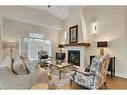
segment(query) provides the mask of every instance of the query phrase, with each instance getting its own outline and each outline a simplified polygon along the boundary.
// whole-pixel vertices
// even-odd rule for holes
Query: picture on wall
[[[78,40],[77,36],[78,38],[78,33],[77,35],[78,31],[78,25],[76,25],[71,27],[70,26],[69,33],[69,43],[77,43],[77,38]]]

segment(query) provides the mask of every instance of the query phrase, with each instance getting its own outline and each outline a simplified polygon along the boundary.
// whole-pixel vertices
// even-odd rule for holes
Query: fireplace
[[[68,62],[78,66],[80,66],[80,51],[78,50],[68,50]]]
[[[87,61],[88,56],[87,58],[87,48],[86,48],[83,46],[69,46],[65,47],[66,58],[65,58],[69,63],[70,61],[68,57],[71,55],[68,53],[72,53],[71,52],[75,54],[73,55],[77,55],[78,53],[78,59],[79,61],[78,62],[74,62],[74,64],[75,64],[80,67],[84,67],[83,68],[87,65],[88,62]],[[77,64],[78,64],[79,65],[77,65]]]

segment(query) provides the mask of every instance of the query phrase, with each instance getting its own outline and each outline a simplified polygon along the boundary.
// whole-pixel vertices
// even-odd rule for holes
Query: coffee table
[[[50,64],[51,74],[54,69],[54,68],[51,67],[55,67],[55,69],[59,70],[59,78],[61,81],[61,75],[63,71],[63,69],[67,67],[71,67],[74,68],[74,65],[72,63],[62,62],[57,64],[56,62],[51,62]]]

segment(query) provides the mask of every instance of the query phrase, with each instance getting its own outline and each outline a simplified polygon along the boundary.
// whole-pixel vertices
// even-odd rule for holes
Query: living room
[[[97,45],[98,41],[99,42],[105,41],[107,45],[104,49],[104,55],[108,54],[110,58],[115,56],[115,76],[112,78],[110,78],[110,71],[109,74],[107,84],[113,82],[115,78],[119,78],[123,79],[123,82],[120,81],[121,85],[125,84],[127,76],[126,59],[127,55],[125,51],[127,47],[126,34],[127,34],[126,30],[127,24],[126,22],[127,8],[126,6],[0,6],[0,51],[0,55],[1,63],[6,57],[10,55],[12,57],[19,56],[25,53],[29,59],[34,61],[38,59],[38,52],[41,49],[47,50],[48,54],[52,59],[56,59],[56,52],[61,52],[65,53],[65,60],[68,61],[68,51],[71,50],[76,51],[80,51],[80,67],[83,68],[90,64],[90,56],[100,55],[100,49]],[[42,68],[48,71],[48,77],[54,78],[58,78],[57,82],[50,82],[51,89],[87,89],[83,87],[75,84],[70,87],[70,82],[69,78],[68,73],[65,72],[69,69],[61,72],[63,72],[60,77],[64,79],[59,79],[59,71],[54,71],[53,73],[57,73],[55,77],[49,74],[50,68]],[[115,87],[107,87],[107,89],[126,89],[127,85],[121,86],[115,85]],[[41,89],[47,89],[47,85],[41,85],[41,87],[34,87],[37,85],[35,84],[26,89],[36,88]],[[13,86],[7,87],[2,83],[3,89],[13,89],[17,89],[12,87]],[[76,31],[75,38],[71,38],[71,32],[72,30]],[[11,42],[13,42],[12,49],[7,44]],[[22,87],[16,88],[19,89],[25,89]],[[62,45],[62,49],[58,46]],[[38,44],[40,41],[42,45]],[[65,81],[67,75],[68,79]],[[5,80],[7,82],[7,84],[9,80]],[[30,82],[29,80],[25,82]]]

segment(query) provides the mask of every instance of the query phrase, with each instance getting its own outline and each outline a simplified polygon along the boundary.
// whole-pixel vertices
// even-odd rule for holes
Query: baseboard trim
[[[115,73],[115,77],[116,76],[124,78],[127,78],[127,74],[119,73]]]
[[[115,73],[115,76],[123,78],[127,78],[127,74],[119,73]],[[110,74],[112,73],[108,71],[108,74]]]

